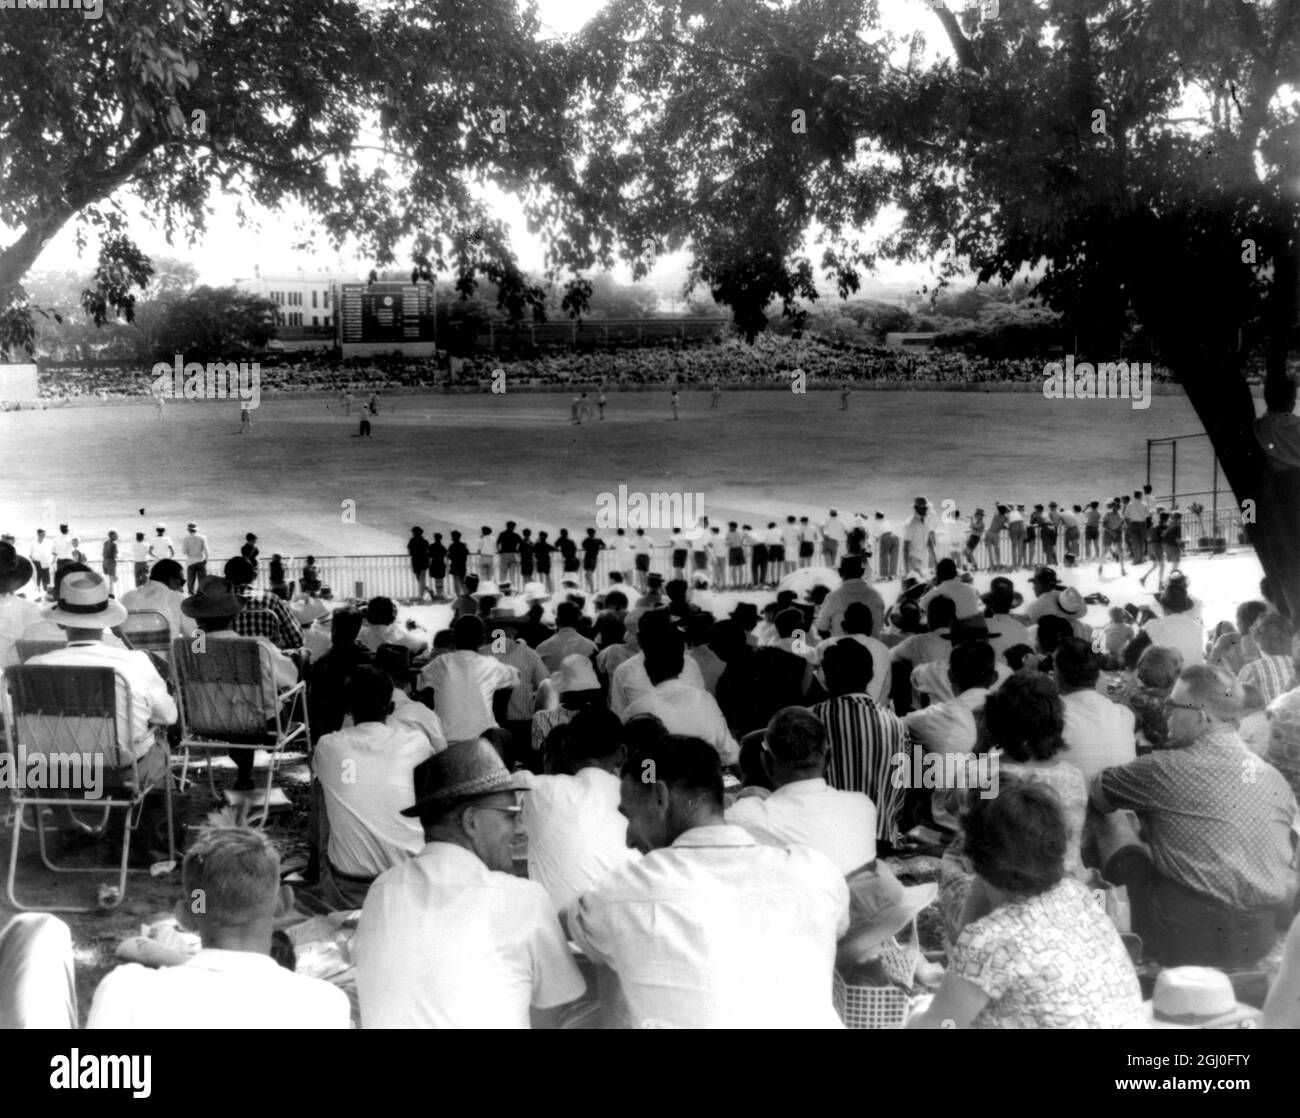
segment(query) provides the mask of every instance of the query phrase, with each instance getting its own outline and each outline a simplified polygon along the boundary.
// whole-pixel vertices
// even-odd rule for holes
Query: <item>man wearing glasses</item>
[[[530,1007],[536,1026],[558,1024],[558,1008],[581,997],[587,988],[570,954],[553,905],[543,886],[511,873],[519,811],[517,793],[529,787],[528,774],[509,774],[493,745],[482,738],[456,742],[415,768],[416,803],[399,814],[420,819],[426,843],[418,854],[382,874],[369,889],[352,947],[363,1028],[530,1028]]]
[[[1183,671],[1166,704],[1168,747],[1099,774],[1092,783],[1091,803],[1104,814],[1126,808],[1138,813],[1152,860],[1128,881],[1133,905],[1134,930],[1142,936],[1147,955],[1165,966],[1202,965],[1233,969],[1247,968],[1264,956],[1276,942],[1275,910],[1287,896],[1294,854],[1292,836],[1297,804],[1284,777],[1245,748],[1235,731],[1243,706],[1242,688],[1231,675],[1219,669],[1196,665]]]

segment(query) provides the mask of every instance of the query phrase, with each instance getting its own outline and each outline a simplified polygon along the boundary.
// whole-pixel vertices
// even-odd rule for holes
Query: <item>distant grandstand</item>
[[[594,319],[519,324],[518,328],[490,321],[481,326],[474,340],[474,350],[497,352],[523,341],[534,347],[565,346],[572,348],[602,348],[660,343],[676,339],[685,342],[729,337],[731,320],[725,317],[678,316],[671,317]]]

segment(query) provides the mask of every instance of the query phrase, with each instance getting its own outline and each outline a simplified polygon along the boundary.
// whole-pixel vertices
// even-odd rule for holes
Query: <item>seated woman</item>
[[[1117,929],[1084,885],[1065,875],[1068,830],[1057,797],[1048,788],[1013,782],[994,799],[977,801],[965,822],[968,854],[991,903],[990,913],[966,925],[950,954],[947,974],[928,1009],[908,1022],[910,1028],[1147,1028],[1138,978]]]
[[[1064,708],[1055,680],[1040,672],[1024,671],[1016,673],[986,699],[984,709],[984,735],[975,752],[994,752],[1000,785],[1023,783],[1047,787],[1060,805],[1066,833],[1063,872],[1074,879],[1086,880],[1089,874],[1082,864],[1081,843],[1088,802],[1087,784],[1082,772],[1058,756],[1063,749]],[[990,911],[991,900],[980,890],[963,832],[945,852],[941,866],[939,904],[946,944],[955,944],[964,925]],[[980,791],[966,792],[968,812],[971,804],[980,802]]]
[[[1142,754],[1165,747],[1167,732],[1166,716],[1164,706],[1182,669],[1182,656],[1173,648],[1149,645],[1141,653],[1134,671],[1126,672],[1109,696],[1113,701],[1129,707],[1134,712],[1138,734],[1138,753]]]

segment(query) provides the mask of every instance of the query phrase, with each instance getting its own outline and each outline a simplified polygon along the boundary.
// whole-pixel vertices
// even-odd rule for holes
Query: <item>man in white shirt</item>
[[[925,708],[908,713],[904,718],[913,739],[919,742],[928,753],[968,753],[974,751],[977,735],[975,712],[982,708],[991,688],[999,680],[995,669],[996,657],[988,640],[971,640],[955,645],[945,668],[950,688],[955,697],[932,703]]]
[[[739,748],[715,699],[707,691],[682,680],[685,657],[682,639],[673,630],[648,649],[645,658],[645,669],[653,689],[649,694],[629,704],[622,715],[625,722],[641,714],[651,714],[659,718],[669,733],[698,738],[706,741],[716,749],[724,765],[733,765],[739,760]]]
[[[781,531],[781,541],[784,549],[785,563],[780,575],[788,574],[795,569],[799,559],[800,545],[803,540],[803,534],[794,516],[788,516],[787,521]]]
[[[669,736],[640,749],[623,765],[620,809],[629,822],[629,840],[647,856],[612,873],[565,912],[570,936],[589,959],[609,966],[618,974],[633,1028],[835,1028],[841,1025],[832,1005],[831,989],[837,939],[847,930],[849,897],[844,875],[826,856],[810,848],[760,845],[744,829],[727,823],[723,813],[722,780],[716,751],[699,739]]]
[[[839,551],[843,548],[847,535],[846,529],[843,521],[839,518],[837,509],[832,508],[828,510],[827,519],[821,524],[822,548],[823,562],[833,568],[836,564]]]
[[[822,722],[803,707],[788,707],[778,711],[766,728],[760,762],[776,789],[769,796],[744,796],[726,811],[726,823],[742,827],[763,844],[779,846],[804,845],[823,853],[845,876],[876,859],[877,812],[873,802],[863,793],[832,789],[824,779],[828,755],[827,733]]]
[[[843,614],[851,602],[861,602],[867,605],[872,615],[874,632],[883,631],[885,619],[885,605],[882,596],[864,580],[865,565],[861,556],[845,556],[839,567],[841,585],[827,595],[817,615],[815,627],[822,637],[843,635]]]
[[[874,510],[869,532],[872,545],[878,556],[879,578],[886,580],[891,580],[896,577],[900,542],[899,537],[892,522],[879,510]]]
[[[935,597],[941,595],[951,598],[957,607],[956,618],[961,619],[983,615],[983,606],[971,583],[963,581],[959,578],[955,562],[948,557],[939,561],[936,569],[935,584],[920,599],[919,603],[922,609],[928,608],[930,601]]]
[[[914,501],[913,514],[903,525],[902,536],[904,571],[924,572],[937,566],[935,551],[935,534],[927,499],[919,497]]]
[[[634,577],[634,549],[633,542],[627,537],[625,529],[620,527],[616,531],[616,535],[610,546],[613,553],[613,569],[623,574],[625,580],[632,581]]]
[[[137,587],[142,586],[148,581],[149,569],[149,544],[145,539],[144,532],[135,532],[135,539],[131,545],[134,580]]]
[[[1123,765],[1136,759],[1136,722],[1134,712],[1128,707],[1113,702],[1096,690],[1099,673],[1097,658],[1088,642],[1076,637],[1068,637],[1059,644],[1053,655],[1053,673],[1061,692],[1065,715],[1063,738],[1066,748],[1058,757],[1079,769],[1089,782],[1106,768]]]
[[[569,724],[562,752],[573,775],[533,776],[520,819],[528,841],[528,877],[544,886],[558,913],[611,872],[640,856],[627,844],[627,821],[619,812],[619,771],[625,758],[621,723],[608,709],[593,708],[579,712]]]
[[[1126,526],[1126,535],[1130,550],[1131,561],[1135,564],[1143,562],[1147,555],[1148,523],[1151,514],[1149,507],[1143,498],[1143,492],[1135,491],[1125,510]]]
[[[68,632],[67,647],[33,657],[28,663],[66,666],[111,667],[123,676],[130,689],[132,710],[118,709],[118,734],[121,747],[134,756],[141,783],[151,783],[166,776],[166,755],[157,741],[153,727],[173,724],[179,715],[176,705],[147,653],[108,646],[103,641],[104,632],[125,620],[128,611],[118,602],[109,598],[107,584],[101,575],[91,572],[74,572],[65,576],[60,584],[58,603],[43,611],[44,618]],[[132,769],[127,765],[113,772],[108,782],[130,778]]]
[[[484,623],[475,615],[458,617],[452,627],[457,650],[437,656],[421,671],[417,684],[418,691],[432,690],[434,710],[439,714],[447,741],[453,743],[477,738],[483,731],[499,725],[493,708],[496,692],[513,690],[520,679],[516,669],[478,652],[485,641]]]
[[[992,580],[989,591],[982,596],[983,601],[990,611],[989,625],[991,632],[990,643],[998,657],[1005,660],[1007,650],[1017,645],[1024,644],[1032,648],[1034,644],[1028,629],[1010,613],[1020,606],[1023,599],[1009,578],[998,576]]]
[[[319,782],[329,826],[327,857],[321,866],[326,898],[340,911],[361,908],[371,883],[386,870],[419,852],[424,846],[423,831],[417,820],[399,814],[409,803],[415,767],[435,754],[426,737],[413,728],[388,724],[394,690],[386,675],[373,668],[357,667],[348,679],[347,697],[353,725],[319,738],[312,760],[312,769]]]
[[[117,966],[97,987],[87,1023],[88,1029],[163,1029],[167,1030],[246,1029],[254,1022],[260,1029],[349,1029],[350,1007],[346,993],[326,981],[296,974],[271,958],[274,918],[292,908],[292,891],[280,885],[280,860],[264,832],[237,828],[219,828],[202,834],[186,855],[182,869],[183,893],[174,910],[182,926],[200,935],[203,948],[182,965],[153,968],[134,963]]]
[[[556,606],[555,615],[557,630],[555,635],[541,642],[535,649],[549,672],[559,671],[564,659],[569,655],[578,654],[591,658],[597,652],[596,645],[577,630],[582,618],[581,608],[575,602],[563,601]]]
[[[430,641],[423,630],[411,630],[397,621],[397,606],[389,597],[377,596],[368,601],[364,613],[366,621],[358,637],[359,642],[374,653],[384,644],[394,644],[408,649],[414,658],[429,650]]]
[[[520,680],[510,691],[504,727],[510,734],[510,760],[527,766],[531,759],[531,723],[538,689],[549,677],[544,663],[538,653],[516,635],[526,619],[509,611],[508,607],[495,607],[490,609],[485,626],[487,641],[479,650],[481,654],[493,656],[499,662],[515,669]]]
[[[175,548],[171,540],[166,535],[166,526],[159,522],[155,527],[155,538],[149,541],[147,552],[148,561],[155,562],[161,559],[171,559],[175,557]]]
[[[209,558],[208,543],[206,536],[198,534],[196,522],[188,522],[187,533],[181,540],[181,551],[185,564],[186,592],[192,595],[207,573],[206,564]]]
[[[665,610],[653,610],[641,614],[637,623],[637,638],[641,649],[618,666],[612,674],[609,692],[609,705],[611,710],[626,721],[629,705],[651,694],[655,686],[647,675],[646,664],[647,650],[653,647],[656,641],[666,635],[671,626],[671,619]],[[705,683],[699,666],[693,657],[685,657],[679,681],[704,691]]]
[[[1031,624],[1035,624],[1043,616],[1056,612],[1056,592],[1061,586],[1056,572],[1052,567],[1040,566],[1031,579],[1031,586],[1035,596],[1026,609],[1025,616]]]
[[[537,1024],[558,1024],[558,1008],[581,997],[586,987],[569,952],[552,902],[541,884],[514,876],[512,848],[519,812],[516,793],[529,787],[527,774],[510,774],[489,742],[480,739],[454,743],[416,771],[416,804],[403,813],[420,819],[427,843],[416,856],[385,872],[370,888],[352,945],[363,1028],[529,1028],[531,1007]]]
[[[183,612],[181,607],[186,595],[180,591],[185,584],[185,577],[179,563],[170,559],[163,559],[153,564],[148,582],[122,594],[120,600],[129,612],[151,610],[161,613],[168,619],[172,640],[181,635],[191,636],[195,631],[195,625]]]
[[[53,564],[53,548],[44,529],[37,528],[36,537],[29,552],[29,557],[34,569],[38,593],[43,593],[50,588],[51,569]]]
[[[50,546],[53,562],[53,570],[55,575],[65,566],[73,562],[73,545],[68,524],[59,524],[59,532],[50,539]]]
[[[482,582],[492,581],[496,575],[495,563],[497,552],[497,545],[491,527],[483,526],[481,530],[481,536],[478,542],[478,555],[479,577]]]
[[[862,602],[852,602],[844,613],[841,636],[830,638],[819,643],[811,650],[819,667],[824,659],[827,650],[839,642],[849,640],[859,643],[869,651],[872,659],[872,678],[865,691],[876,703],[887,704],[891,686],[892,660],[889,648],[874,637],[874,622],[869,608]]]

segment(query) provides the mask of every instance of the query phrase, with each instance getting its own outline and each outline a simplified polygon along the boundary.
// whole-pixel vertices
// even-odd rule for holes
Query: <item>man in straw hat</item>
[[[1103,814],[1125,809],[1136,811],[1151,849],[1151,864],[1139,863],[1127,882],[1133,906],[1133,930],[1142,936],[1147,955],[1165,966],[1202,965],[1237,969],[1253,966],[1276,943],[1276,907],[1287,897],[1292,877],[1292,827],[1297,801],[1282,775],[1247,750],[1235,732],[1244,702],[1240,684],[1224,670],[1202,666],[1185,668],[1166,703],[1169,730],[1167,747],[1101,773],[1092,781],[1091,802]]]
[[[621,769],[620,810],[628,821],[628,840],[646,856],[610,874],[565,912],[569,934],[590,960],[610,966],[619,976],[633,1027],[836,1028],[840,1023],[832,1005],[831,988],[836,941],[848,928],[848,890],[843,873],[823,854],[804,846],[768,846],[724,819],[721,766],[716,750],[701,739],[671,735],[636,747]]]
[[[202,582],[199,591],[181,602],[181,613],[193,620],[205,641],[241,639],[241,634],[235,630],[236,619],[247,605],[228,579],[208,575]],[[297,684],[299,677],[298,665],[267,637],[258,635],[242,638],[255,640],[258,644],[264,694],[276,694]],[[236,764],[237,778],[233,787],[235,791],[247,791],[253,788],[254,749],[246,748],[229,749],[229,754]],[[268,721],[275,717],[275,709],[261,712]]]
[[[115,668],[129,685],[132,708],[128,733],[128,711],[118,709],[118,730],[121,746],[134,757],[142,783],[152,783],[166,776],[166,759],[155,733],[155,727],[173,724],[179,713],[165,683],[146,653],[104,644],[104,632],[122,623],[128,615],[124,606],[109,597],[108,584],[100,574],[87,571],[75,571],[65,576],[59,584],[57,602],[43,611],[43,618],[67,632],[67,647],[32,657],[29,664]],[[129,763],[108,777],[129,778],[131,771]]]
[[[528,774],[510,774],[490,742],[475,738],[456,742],[415,769],[415,804],[400,813],[419,820],[427,843],[416,855],[382,874],[369,889],[352,947],[363,1028],[529,1028],[530,1009],[546,1023],[554,1023],[554,1010],[583,996],[585,985],[571,957],[549,896],[540,884],[514,876],[512,848],[519,814],[518,793],[528,787]]]

